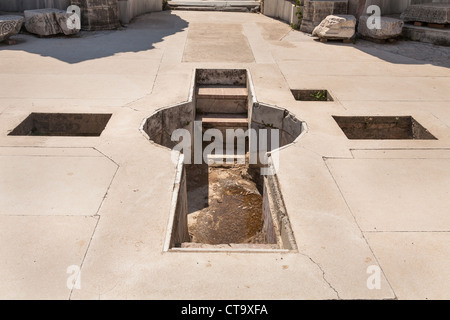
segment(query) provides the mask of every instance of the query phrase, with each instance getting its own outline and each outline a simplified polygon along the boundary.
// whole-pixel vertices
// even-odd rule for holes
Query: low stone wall
[[[131,20],[137,16],[145,13],[152,12],[162,11],[162,0],[119,0],[118,3],[119,12],[119,16],[120,22],[124,24],[128,24]]]
[[[296,25],[298,22],[298,18],[296,14],[297,8],[293,1],[285,0],[264,0],[263,13],[265,15],[277,19],[279,19],[290,24]]]
[[[151,141],[168,148],[173,148],[178,142],[171,140],[172,132],[177,129],[187,129],[193,137],[193,120],[195,119],[193,103],[191,101],[174,106],[158,110],[147,119],[143,124],[142,129],[148,136]]]
[[[267,187],[268,182],[267,177],[264,181],[263,194],[263,228],[266,240],[269,243],[277,243],[278,239],[277,230],[275,230],[273,215],[276,213],[272,213],[273,209],[273,204],[270,197],[268,190],[268,185]]]
[[[295,141],[298,136],[302,133],[304,129],[302,121],[298,119],[286,109],[268,105],[261,103],[257,103],[253,105],[251,117],[251,128],[257,131],[261,129],[278,129],[280,139],[278,147],[282,147]],[[269,143],[268,150],[272,150],[269,138],[268,145]]]
[[[266,233],[267,241],[273,241],[278,244],[282,249],[297,250],[297,246],[293,232],[291,228],[290,222],[279,185],[278,179],[276,175],[268,175],[264,177],[264,188],[263,209],[265,218],[263,227]]]
[[[215,85],[219,84],[222,85],[247,85],[247,69],[196,69],[195,78],[195,85]]]
[[[371,5],[376,5],[380,7],[382,15],[399,14],[403,12],[409,5],[431,3],[450,3],[450,0],[348,0],[347,14],[354,15],[358,20],[361,15],[366,15],[367,8]],[[264,15],[284,21],[290,24],[297,24],[298,20],[295,14],[296,10],[295,5],[290,0],[264,0],[264,4],[262,12]]]
[[[183,163],[183,158],[184,157],[180,156],[180,161],[177,168],[177,174],[173,193],[174,191],[172,202],[172,211],[174,215],[173,220],[173,224],[171,230],[170,247],[176,246],[184,242],[189,242],[190,238],[188,230],[188,220],[187,216],[188,214],[187,191],[186,177],[185,170]]]
[[[185,158],[180,154],[178,161],[176,175],[173,188],[169,221],[168,230],[163,250],[167,251],[172,248],[181,246],[182,243],[190,241],[190,238],[188,228],[188,220],[187,216],[188,212],[187,195],[187,189],[185,168],[183,163]]]
[[[388,0],[366,0],[365,8],[371,5],[378,5],[381,9],[381,14],[384,15],[395,14],[399,14],[403,12],[409,5],[419,4],[432,3],[450,3],[450,0],[394,0],[396,1]]]

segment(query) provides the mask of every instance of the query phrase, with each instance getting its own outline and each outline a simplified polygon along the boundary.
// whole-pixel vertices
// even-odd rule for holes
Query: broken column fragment
[[[70,35],[78,33],[80,30],[72,20],[77,19],[76,15],[62,10],[47,8],[48,9],[26,10],[24,11],[25,19],[25,27],[28,32],[42,36],[47,36],[61,34]]]
[[[4,41],[8,39],[12,36],[16,34],[20,31],[24,18],[20,16],[8,15],[4,16],[0,16],[0,42]]]
[[[333,39],[342,40],[349,39],[353,37],[355,33],[356,22],[356,18],[351,15],[329,15],[313,30],[312,35],[320,38],[327,39]]]

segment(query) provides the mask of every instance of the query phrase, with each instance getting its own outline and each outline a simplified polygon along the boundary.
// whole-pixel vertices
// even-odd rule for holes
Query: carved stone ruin
[[[69,20],[73,19],[73,14],[67,12],[62,10],[48,8],[49,9],[28,10],[24,11],[25,21],[25,27],[28,32],[42,36],[47,36],[61,34],[70,35],[78,33],[80,30]]]
[[[12,36],[18,33],[19,33],[20,30],[24,19],[20,16],[7,15],[5,16],[0,16],[0,42],[4,41],[8,39]]]
[[[118,28],[120,25],[118,11],[118,5],[117,0],[72,0],[70,4],[78,6],[81,8],[81,26],[83,30],[109,30]]]
[[[326,1],[305,0],[304,5],[303,13],[303,17],[300,29],[301,32],[311,33],[327,16],[336,14],[345,15],[347,14],[348,0]]]
[[[429,3],[427,4],[410,5],[402,14],[401,17],[405,22],[422,22],[434,24],[450,24],[450,3]]]

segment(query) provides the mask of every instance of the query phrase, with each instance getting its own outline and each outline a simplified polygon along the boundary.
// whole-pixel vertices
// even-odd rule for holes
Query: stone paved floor
[[[104,299],[151,298],[174,299],[450,299],[450,194],[450,49],[421,43],[401,42],[384,46],[361,41],[356,44],[320,43],[280,22],[258,14],[168,11],[141,16],[125,29],[105,32],[82,32],[79,37],[42,39],[20,33],[16,46],[0,45],[0,243],[0,298]],[[197,68],[249,68],[258,100],[288,109],[308,124],[308,132],[289,147],[280,151],[279,180],[299,250],[287,253],[227,253],[163,252],[175,171],[169,151],[150,143],[139,131],[140,123],[155,110],[188,100],[193,70]],[[73,137],[7,136],[30,112],[93,112],[114,114],[100,137]],[[412,116],[433,134],[438,140],[348,140],[333,119],[333,115],[377,116]],[[289,89],[328,89],[336,99],[332,102],[300,102],[294,100]],[[380,288],[369,289],[367,283],[372,265],[380,268]],[[67,281],[77,268],[81,269],[79,287],[68,289]]]

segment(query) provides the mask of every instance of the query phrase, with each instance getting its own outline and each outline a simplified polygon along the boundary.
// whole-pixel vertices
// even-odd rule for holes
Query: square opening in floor
[[[407,139],[428,140],[426,139],[437,140],[432,134],[411,116],[332,116],[348,139],[369,139],[380,140],[384,139],[403,140]]]
[[[28,117],[19,124],[9,135],[16,136],[100,136],[106,126],[112,115],[112,114],[71,113],[31,113]]]
[[[328,90],[324,89],[292,89],[291,92],[295,99],[295,100],[300,101],[334,101],[334,100],[332,96]]]

